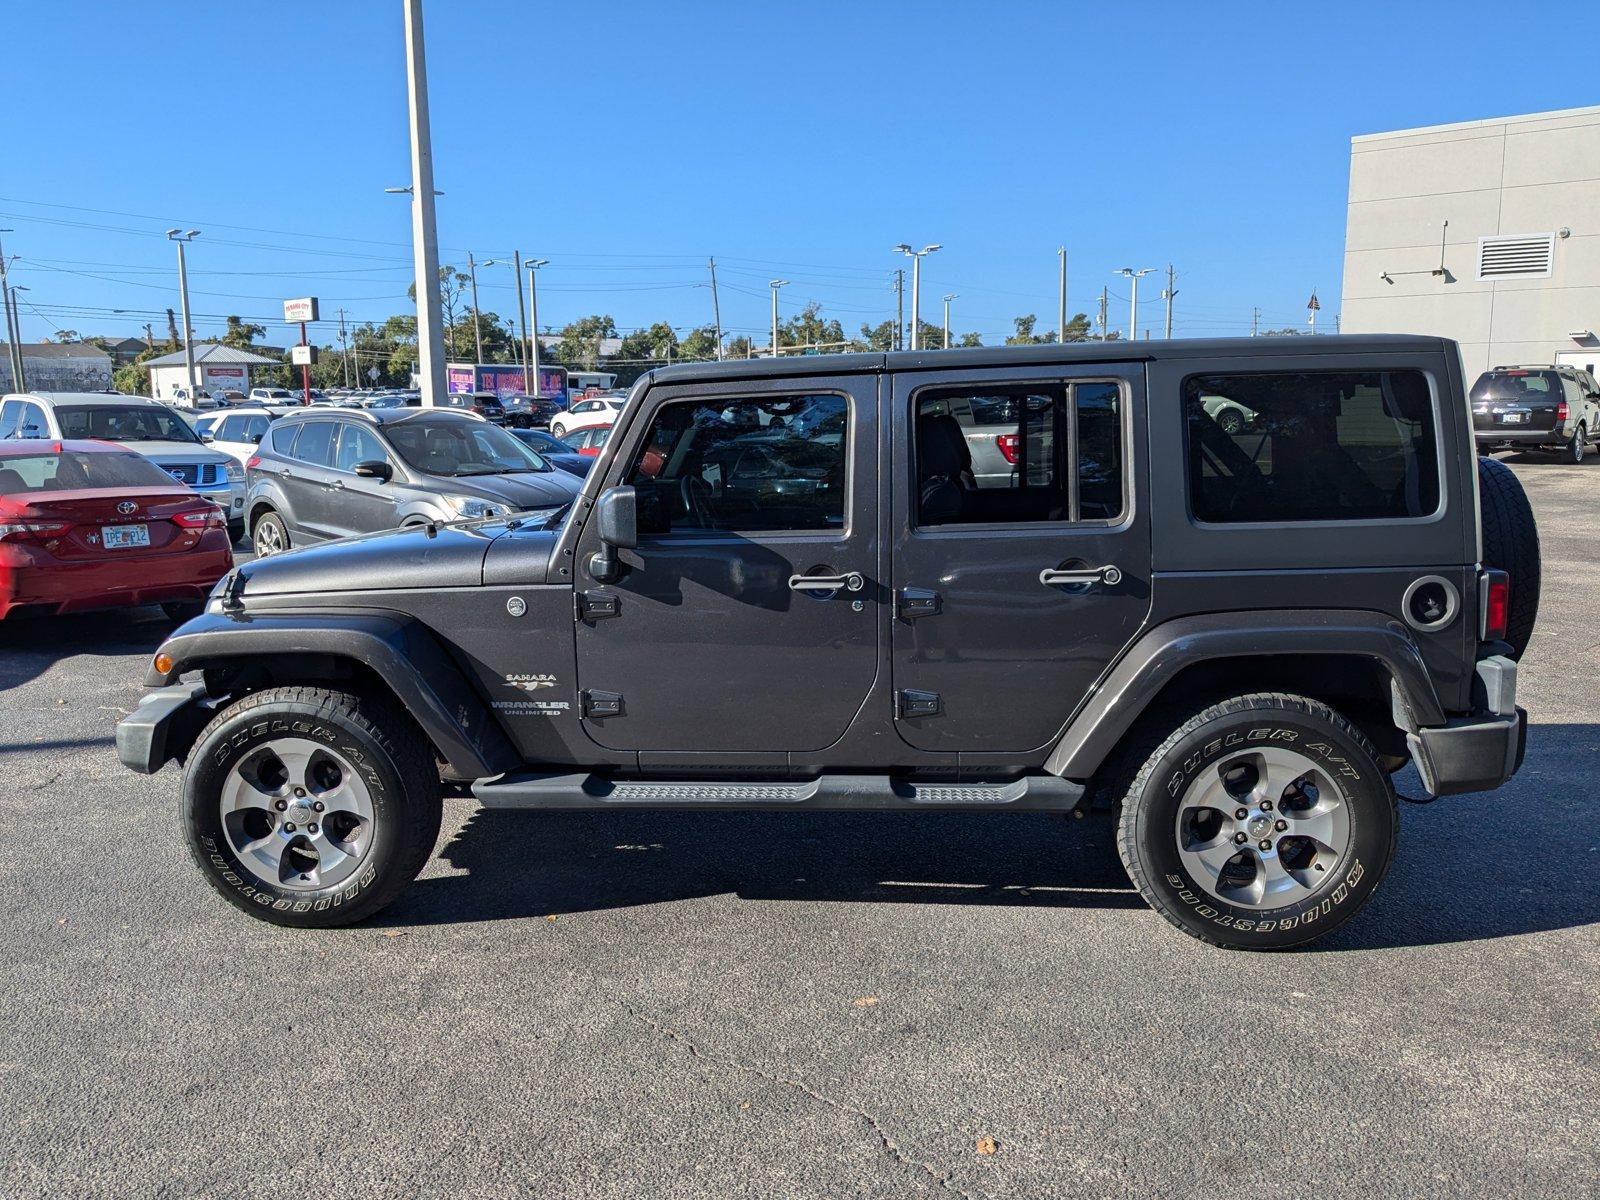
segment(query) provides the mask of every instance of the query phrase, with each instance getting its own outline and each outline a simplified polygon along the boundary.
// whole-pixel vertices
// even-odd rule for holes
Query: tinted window
[[[352,471],[358,463],[366,462],[387,461],[388,457],[383,446],[369,428],[353,423],[343,423],[339,437],[336,464],[341,471]]]
[[[190,426],[178,415],[159,405],[142,406],[88,405],[82,406],[57,406],[56,411],[63,438],[123,441],[167,441],[193,443],[198,440]]]
[[[655,534],[683,531],[763,531],[837,529],[844,526],[847,451],[849,424],[848,403],[840,396],[817,395],[797,397],[692,401],[667,404],[657,414],[628,481],[639,491],[640,531]],[[836,433],[810,437],[804,417],[808,414],[836,417]]]
[[[21,422],[22,405],[20,401],[11,400],[0,404],[0,439],[16,438],[19,434]]]
[[[1522,400],[1548,401],[1561,398],[1560,378],[1556,372],[1522,371],[1499,371],[1486,373],[1479,378],[1470,393],[1473,401],[1490,400],[1513,401]]]
[[[923,525],[986,523],[1006,524],[1042,521],[1116,520],[1123,513],[1124,501],[1122,434],[1123,401],[1120,386],[1107,380],[1046,385],[1026,384],[1013,387],[932,389],[917,394],[916,439],[918,522]]]
[[[255,415],[242,418],[243,423],[237,439],[243,441],[258,440],[264,436],[270,424],[270,418],[263,415]]]
[[[17,494],[35,491],[138,487],[151,488],[180,488],[170,475],[142,456],[131,453],[92,453],[64,451],[60,453],[0,457],[0,495]]]
[[[1437,510],[1439,499],[1433,411],[1426,377],[1415,371],[1333,371],[1193,377],[1184,384],[1191,502],[1196,517],[1209,522],[1372,520],[1425,516]]]
[[[292,457],[311,464],[326,466],[331,465],[334,436],[338,425],[331,421],[314,421],[304,424],[294,446]]]
[[[543,472],[551,469],[546,462],[514,436],[501,428],[470,418],[444,416],[430,420],[412,419],[389,427],[386,434],[399,456],[415,469],[429,474],[455,477],[507,473]]]
[[[289,456],[298,426],[291,424],[281,424],[272,427],[267,435],[266,443],[273,452]]]

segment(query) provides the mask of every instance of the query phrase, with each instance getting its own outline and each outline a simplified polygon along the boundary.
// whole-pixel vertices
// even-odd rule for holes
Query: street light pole
[[[8,320],[13,331],[12,344],[16,347],[14,389],[19,392],[27,391],[26,367],[22,356],[20,342],[21,337],[18,292],[30,290],[27,286],[12,285],[5,292],[5,306]]]
[[[1127,267],[1120,269],[1119,273],[1130,278],[1132,282],[1130,306],[1129,340],[1137,340],[1137,324],[1138,282],[1141,277],[1152,272],[1154,268],[1148,268],[1135,270]]]
[[[949,349],[951,345],[951,322],[950,318],[951,302],[958,297],[956,293],[948,293],[943,296],[943,349]]]
[[[528,261],[525,265],[528,271],[530,319],[532,328],[532,338],[529,344],[529,355],[534,389],[527,394],[540,396],[539,363],[539,326],[537,312],[536,274],[539,269],[547,265],[550,260],[534,259]]]
[[[20,338],[20,320],[13,315],[12,300],[7,281],[8,262],[4,254],[3,246],[0,246],[0,300],[3,300],[5,312],[5,328],[8,347],[8,356],[12,371],[13,387],[18,391],[24,390],[21,381],[23,372],[21,363]],[[11,228],[0,229],[0,233],[14,232]]]
[[[787,286],[788,280],[775,279],[768,282],[771,289],[771,356],[776,360],[778,356],[778,290],[783,286]]]
[[[475,356],[475,364],[481,365],[483,361],[483,355],[478,287],[476,273],[476,265],[473,254],[469,250],[469,271],[472,300],[472,308],[474,331]]]
[[[405,29],[410,143],[412,166],[412,228],[415,283],[418,309],[418,360],[423,406],[434,406],[446,392],[446,375],[443,342],[431,137],[427,90],[422,0],[403,0]]]
[[[519,319],[521,327],[521,358],[524,386],[523,390],[524,394],[532,395],[528,353],[528,336],[527,313],[522,282],[522,262],[519,249],[514,254],[513,266],[516,284]]]
[[[199,230],[190,230],[185,233],[178,228],[167,230],[167,236],[177,244],[180,297],[189,403],[198,407],[197,393],[198,385],[196,377],[187,279],[185,245],[199,235]]]
[[[910,349],[914,351],[920,348],[920,259],[942,248],[940,244],[929,244],[919,251],[914,249],[907,243],[900,243],[895,250],[913,259],[912,282],[912,311]]]

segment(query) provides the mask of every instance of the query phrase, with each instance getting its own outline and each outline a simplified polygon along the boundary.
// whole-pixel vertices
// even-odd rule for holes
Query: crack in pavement
[[[951,1176],[907,1154],[874,1116],[862,1109],[830,1097],[798,1079],[775,1073],[725,1054],[709,1051],[680,1031],[667,1026],[623,999],[616,1002],[632,1017],[665,1039],[683,1046],[695,1060],[712,1065],[731,1067],[774,1084],[793,1089],[834,1110],[864,1122],[876,1137],[887,1154],[897,1162],[925,1174],[942,1188],[967,1200],[978,1200],[975,1196],[955,1183]]]

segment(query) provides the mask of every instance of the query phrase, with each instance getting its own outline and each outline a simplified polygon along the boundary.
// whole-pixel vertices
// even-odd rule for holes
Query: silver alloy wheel
[[[256,747],[232,766],[219,795],[221,823],[230,846],[244,868],[261,881],[284,890],[315,890],[334,886],[349,878],[366,858],[373,844],[374,812],[370,791],[357,770],[341,753],[308,738],[279,738]]]
[[[279,553],[285,549],[281,531],[275,522],[263,519],[256,526],[253,536],[253,547],[257,557],[264,557]]]
[[[1326,769],[1298,751],[1268,745],[1225,756],[1201,771],[1188,785],[1178,807],[1175,831],[1180,858],[1193,881],[1210,896],[1230,905],[1267,910],[1299,903],[1332,877],[1350,850],[1351,827],[1348,801]]]

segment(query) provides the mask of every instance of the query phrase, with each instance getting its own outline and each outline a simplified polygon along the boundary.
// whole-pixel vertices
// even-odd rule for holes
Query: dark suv
[[[569,472],[558,470],[509,432],[470,414],[433,408],[398,408],[377,410],[302,409],[272,424],[247,463],[246,513],[253,547],[262,558],[307,544],[378,531],[543,510],[547,513],[570,503],[581,486]]]
[[[1573,464],[1582,463],[1591,442],[1600,441],[1600,384],[1584,369],[1563,365],[1500,366],[1482,374],[1470,390],[1475,438],[1481,449],[1524,449],[1556,451]]]
[[[1537,532],[1510,470],[1475,456],[1456,345],[1433,337],[1370,337],[1053,345],[676,366],[643,377],[572,509],[364,539],[243,565],[157,652],[145,702],[117,728],[121,761],[142,772],[182,759],[184,828],[201,873],[238,908],[282,925],[325,926],[362,919],[396,898],[433,849],[446,785],[492,808],[984,811],[1120,809],[1118,848],[1141,894],[1177,927],[1208,942],[1253,949],[1295,945],[1339,926],[1362,906],[1389,868],[1399,833],[1392,773],[1413,762],[1432,796],[1496,788],[1518,769],[1525,735],[1515,679],[1539,598]],[[958,413],[981,410],[1003,421],[1015,470],[978,476]],[[1237,407],[1253,417],[1226,428],[1214,414]]]

